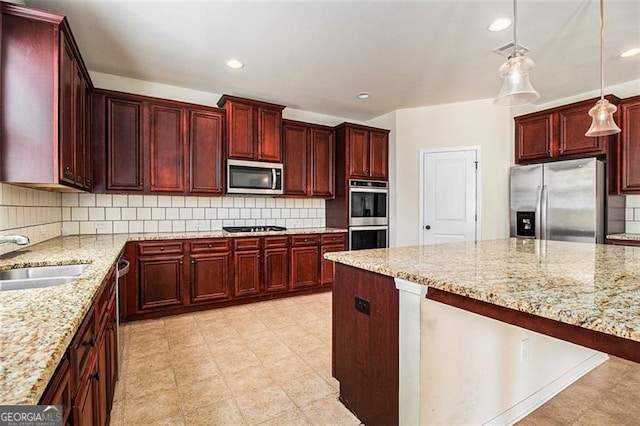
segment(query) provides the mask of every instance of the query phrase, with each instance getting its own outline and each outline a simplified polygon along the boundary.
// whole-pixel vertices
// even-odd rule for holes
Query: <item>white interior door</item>
[[[477,235],[477,161],[478,153],[476,149],[430,152],[423,152],[422,159],[422,209],[421,238],[422,244],[438,244],[471,241],[476,241]]]

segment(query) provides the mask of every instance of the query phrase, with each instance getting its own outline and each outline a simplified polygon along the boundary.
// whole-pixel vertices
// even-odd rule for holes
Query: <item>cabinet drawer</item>
[[[254,238],[237,238],[233,240],[233,244],[234,250],[241,250],[260,249],[260,240],[259,236]]]
[[[72,388],[77,389],[84,374],[93,349],[96,344],[95,310],[91,308],[82,324],[72,342],[70,354],[71,360],[71,366]]]
[[[317,245],[319,240],[319,235],[295,235],[291,237],[291,244],[293,247],[298,246],[304,246]]]
[[[230,239],[212,239],[210,240],[199,240],[191,242],[191,253],[213,252],[228,251],[230,248]]]
[[[138,245],[139,255],[150,255],[170,253],[182,253],[183,249],[182,246],[182,242],[160,242],[156,243],[139,243]]]
[[[264,248],[270,248],[287,247],[288,245],[288,237],[284,236],[286,237],[265,237],[264,240]]]
[[[323,245],[326,244],[340,244],[340,243],[344,244],[346,241],[346,234],[342,233],[338,233],[334,234],[325,234],[321,236],[321,242]]]

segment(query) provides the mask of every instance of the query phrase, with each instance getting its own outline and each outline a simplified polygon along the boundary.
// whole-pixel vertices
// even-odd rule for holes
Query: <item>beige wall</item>
[[[31,245],[59,236],[61,232],[61,194],[52,192],[21,187],[2,183],[0,187],[0,234],[4,235],[11,234],[19,234],[29,237]],[[0,249],[0,255],[23,247],[12,244],[1,244]]]
[[[420,150],[454,147],[480,146],[481,216],[481,239],[507,238],[509,233],[508,186],[508,171],[512,163],[510,145],[512,129],[510,109],[494,105],[492,99],[467,102],[398,110],[395,113],[395,159],[393,164],[396,197],[394,203],[396,215],[391,218],[391,225],[395,230],[395,237],[391,243],[396,246],[419,245],[419,198]]]

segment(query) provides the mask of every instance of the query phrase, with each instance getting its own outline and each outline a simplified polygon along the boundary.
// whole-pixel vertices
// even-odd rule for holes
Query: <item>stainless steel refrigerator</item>
[[[605,231],[606,176],[604,163],[594,158],[521,166],[511,167],[510,180],[510,212],[511,236],[580,242],[604,243]]]

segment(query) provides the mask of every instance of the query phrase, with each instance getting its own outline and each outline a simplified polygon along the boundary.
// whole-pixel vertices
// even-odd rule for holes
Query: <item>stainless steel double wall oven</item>
[[[388,183],[380,181],[349,180],[349,250],[383,248],[388,247]]]

